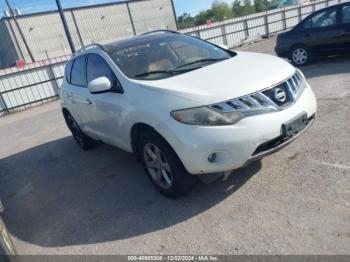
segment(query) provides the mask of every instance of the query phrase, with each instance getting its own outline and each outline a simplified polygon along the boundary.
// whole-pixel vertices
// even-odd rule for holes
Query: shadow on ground
[[[209,185],[198,184],[190,194],[180,199],[170,200],[163,197],[152,186],[142,168],[136,161],[133,156],[108,146],[102,145],[92,151],[84,152],[79,150],[71,137],[65,137],[16,154],[0,160],[1,164],[0,176],[1,196],[7,207],[4,217],[10,232],[19,239],[41,246],[52,247],[96,243],[128,238],[148,233],[174,225],[192,217],[208,209],[231,195],[256,173],[261,169],[261,162],[256,162],[245,168],[235,171],[231,177],[225,182],[218,181]]]
[[[320,76],[334,75],[341,74],[348,74],[350,71],[350,55],[342,55],[344,56],[340,56],[326,57],[317,59],[311,64],[300,68],[303,72],[307,78],[312,78]]]

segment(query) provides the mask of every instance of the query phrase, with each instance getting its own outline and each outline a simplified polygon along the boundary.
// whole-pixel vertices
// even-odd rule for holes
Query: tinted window
[[[350,23],[350,5],[348,6],[344,6],[342,9],[342,21],[345,25],[345,23]]]
[[[331,9],[326,10],[315,15],[307,19],[304,23],[304,28],[308,29],[311,28],[319,28],[331,26],[336,25],[336,10],[335,8],[331,8]]]
[[[209,58],[215,54],[211,54],[211,53],[210,49],[206,48],[206,46],[198,45],[189,45],[187,41],[183,41],[179,40],[180,41],[172,41],[170,44],[172,48],[176,53],[180,60],[184,60],[188,59],[192,57],[201,58]]]
[[[72,71],[73,60],[72,60],[68,62],[65,67],[65,74],[67,82],[70,83],[71,81],[71,69]]]
[[[84,56],[83,56],[76,58],[74,61],[71,74],[71,84],[74,85],[86,87],[87,86],[86,77],[86,57]]]
[[[116,45],[106,46],[106,49],[109,55],[122,71],[126,75],[131,78],[150,80],[161,79],[194,70],[222,60],[228,59],[233,57],[235,53],[224,50],[207,42],[191,37],[180,34],[165,34],[134,38],[134,40],[127,41]]]
[[[87,72],[87,76],[88,82],[89,82],[95,79],[103,76],[108,78],[112,84],[112,85],[115,84],[116,79],[115,75],[103,58],[98,55],[96,55],[92,54],[88,56]]]

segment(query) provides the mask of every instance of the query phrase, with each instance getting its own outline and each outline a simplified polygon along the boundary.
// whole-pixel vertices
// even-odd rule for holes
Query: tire
[[[169,198],[176,198],[181,196],[190,191],[196,183],[197,179],[194,175],[189,174],[173,149],[159,134],[149,131],[140,137],[139,151],[142,161],[145,170],[154,185],[160,193]]]
[[[10,262],[15,260],[12,260],[14,255],[16,254],[16,252],[9,234],[4,223],[0,216],[0,261],[3,262]]]
[[[90,150],[94,145],[94,140],[85,134],[83,132],[80,128],[77,123],[73,117],[70,113],[65,113],[64,116],[68,127],[72,133],[72,135],[75,140],[80,148],[85,151]]]
[[[308,64],[312,62],[313,58],[312,54],[310,50],[310,49],[305,46],[301,45],[300,45],[293,47],[290,51],[290,53],[289,58],[294,66],[303,66]]]

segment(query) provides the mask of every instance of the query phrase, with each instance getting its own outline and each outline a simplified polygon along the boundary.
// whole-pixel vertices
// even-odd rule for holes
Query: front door
[[[304,43],[308,46],[316,53],[330,53],[339,48],[339,35],[341,31],[339,24],[339,20],[337,12],[337,7],[334,7],[319,11],[314,14],[308,18],[303,22],[303,29],[302,34]]]
[[[347,52],[350,52],[350,3],[339,7],[341,8],[340,9],[341,19],[341,32],[339,36],[339,43],[342,49]]]
[[[120,148],[125,148],[125,142],[122,133],[126,130],[123,127],[123,121],[125,117],[123,114],[123,95],[121,86],[116,76],[107,63],[102,57],[96,54],[89,54],[87,62],[87,78],[88,82],[100,77],[107,77],[110,81],[112,85],[112,89],[109,91],[97,94],[92,94],[91,97],[92,102],[91,107],[92,115],[91,130],[94,134],[96,136],[106,143],[111,144]]]

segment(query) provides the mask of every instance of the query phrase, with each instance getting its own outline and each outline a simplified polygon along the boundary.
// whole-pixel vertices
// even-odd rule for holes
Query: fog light
[[[216,161],[217,157],[216,153],[213,153],[208,156],[208,160],[210,163],[214,163]]]

